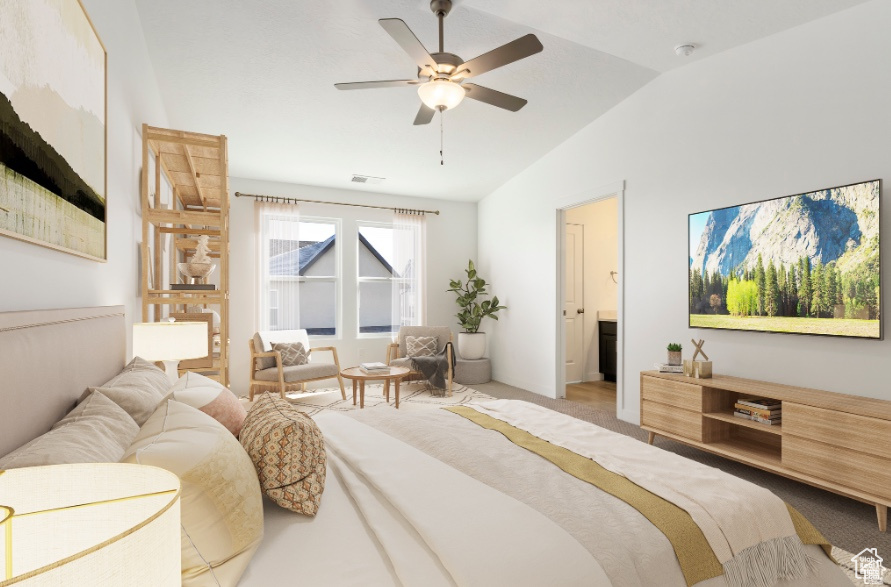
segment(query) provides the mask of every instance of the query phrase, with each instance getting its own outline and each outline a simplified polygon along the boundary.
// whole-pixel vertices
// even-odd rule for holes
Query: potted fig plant
[[[668,357],[668,364],[677,366],[682,364],[682,345],[677,343],[670,343],[667,345]]]
[[[458,280],[450,280],[450,286],[448,290],[456,294],[456,303],[461,309],[456,315],[463,330],[458,336],[458,351],[461,357],[469,360],[482,358],[486,348],[485,332],[479,332],[481,321],[487,316],[497,320],[496,313],[507,307],[499,304],[498,296],[492,296],[491,300],[485,298],[489,295],[486,289],[487,284],[484,279],[478,276],[473,261],[470,259],[466,271],[466,281]]]

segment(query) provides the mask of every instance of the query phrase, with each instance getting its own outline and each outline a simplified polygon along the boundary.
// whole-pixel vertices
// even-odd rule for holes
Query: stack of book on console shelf
[[[360,363],[359,367],[364,373],[369,374],[389,374],[389,366],[383,363],[379,362],[367,362],[365,363]]]
[[[668,373],[683,374],[683,365],[672,365],[660,363],[655,363],[654,365],[656,369],[660,372],[664,373]]]
[[[781,401],[772,399],[750,398],[741,398],[734,404],[734,416],[751,420],[767,425],[781,425]]]

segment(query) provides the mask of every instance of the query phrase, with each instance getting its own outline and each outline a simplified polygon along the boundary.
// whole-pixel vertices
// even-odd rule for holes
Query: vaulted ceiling
[[[853,6],[866,0],[559,0],[458,0],[445,22],[445,49],[467,60],[530,32],[537,35],[545,47],[541,53],[474,78],[475,83],[528,99],[528,104],[516,114],[469,99],[426,126],[412,126],[420,101],[414,87],[353,91],[336,91],[336,82],[412,78],[417,67],[376,21],[381,18],[402,18],[430,51],[437,47],[437,24],[426,0],[136,0],[150,55],[172,127],[229,136],[230,175],[321,186],[470,201],[479,200],[663,72]],[[353,173],[387,178],[382,184],[367,186],[350,182]],[[676,56],[674,46],[692,42],[698,49],[689,57]],[[445,165],[440,165],[440,121]]]

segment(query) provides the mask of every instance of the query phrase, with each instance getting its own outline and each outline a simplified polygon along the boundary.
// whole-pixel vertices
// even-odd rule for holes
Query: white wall
[[[156,84],[135,5],[132,0],[83,0],[84,5],[108,52],[107,189],[107,238],[108,262],[100,263],[1,236],[0,243],[0,311],[75,307],[122,304],[126,306],[129,339],[129,323],[141,320],[137,273],[138,243],[141,239],[141,220],[137,213],[139,209],[139,184],[141,160],[141,126],[144,122],[159,126],[167,126],[167,116]]]
[[[662,75],[483,200],[479,207],[480,270],[495,284],[510,309],[490,331],[494,378],[554,397],[557,366],[548,350],[556,345],[556,201],[577,194],[596,193],[598,187],[625,179],[625,266],[618,268],[625,287],[624,394],[620,417],[636,423],[639,410],[639,374],[663,356],[666,341],[704,338],[716,372],[873,397],[889,397],[887,382],[891,376],[891,342],[743,332],[692,330],[687,328],[687,213],[866,180],[891,176],[889,96],[891,92],[891,70],[886,63],[891,51],[891,2],[877,0],[715,56]],[[891,236],[886,235],[883,250],[886,272],[891,254]],[[887,219],[891,209],[886,203],[883,213]],[[516,344],[533,338],[537,344]]]
[[[618,271],[618,199],[610,198],[605,200],[566,210],[565,218],[566,222],[584,226],[583,241],[584,267],[584,345],[583,354],[585,361],[583,376],[585,381],[594,381],[604,379],[599,368],[598,311],[617,311],[618,286],[610,276],[610,271]]]
[[[348,203],[361,203],[381,206],[440,210],[442,215],[427,215],[427,296],[428,302],[427,323],[431,325],[448,325],[457,333],[458,327],[454,314],[458,311],[452,294],[446,291],[450,278],[462,277],[468,260],[477,256],[477,207],[475,203],[452,202],[273,182],[231,177],[230,252],[230,327],[231,334],[230,385],[236,393],[246,394],[248,377],[248,340],[256,330],[256,293],[254,283],[256,264],[253,199],[233,197],[235,192],[272,195]],[[343,256],[340,335],[336,338],[316,338],[312,343],[317,346],[336,346],[342,367],[354,365],[362,361],[384,361],[390,335],[356,335],[358,324],[357,272],[358,226],[359,221],[388,222],[392,221],[392,212],[346,206],[334,206],[303,203],[300,208],[301,215],[342,218],[338,247],[355,252]],[[319,385],[330,386],[332,382],[322,381]]]

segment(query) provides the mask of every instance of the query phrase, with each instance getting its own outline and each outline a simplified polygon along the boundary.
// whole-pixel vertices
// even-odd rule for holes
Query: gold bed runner
[[[484,428],[499,432],[512,442],[548,460],[569,474],[593,485],[634,507],[663,533],[671,543],[688,586],[723,574],[723,568],[708,543],[701,530],[685,510],[635,484],[624,477],[604,468],[594,461],[537,437],[530,433],[468,407],[458,406],[442,408],[467,419]],[[786,504],[796,531],[803,543],[820,545],[830,556],[831,546],[815,527],[802,515],[790,505]]]

